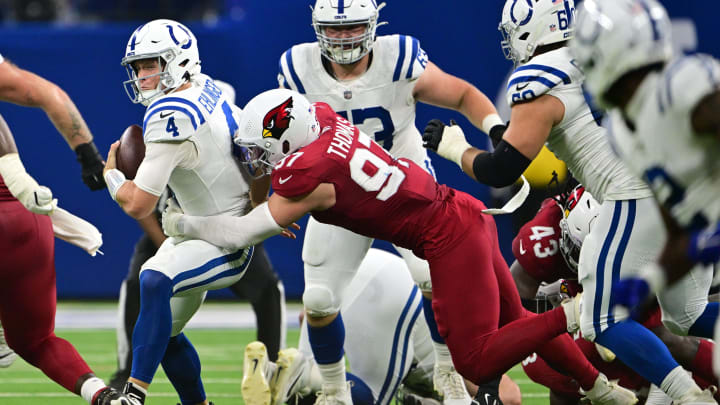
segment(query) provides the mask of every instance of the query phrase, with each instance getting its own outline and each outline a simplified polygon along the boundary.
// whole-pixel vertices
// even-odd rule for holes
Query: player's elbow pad
[[[489,185],[493,187],[504,187],[513,184],[522,174],[529,165],[531,161],[511,145],[502,139],[492,153],[481,153],[474,158],[473,165],[473,171],[478,182]]]
[[[202,239],[219,247],[236,250],[255,245],[270,237],[282,232],[283,228],[279,226],[270,213],[267,202],[259,205],[247,214],[241,217],[220,216],[204,217],[186,217],[183,226],[183,232],[186,236],[198,239]]]

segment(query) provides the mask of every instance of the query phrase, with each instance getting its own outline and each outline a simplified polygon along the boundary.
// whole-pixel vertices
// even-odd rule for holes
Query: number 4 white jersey
[[[238,128],[235,107],[209,76],[199,75],[193,81],[192,86],[188,89],[160,97],[148,107],[144,117],[143,126],[144,139],[149,148],[155,143],[176,143],[184,141],[192,142],[197,153],[197,158],[189,164],[180,164],[171,172],[169,185],[180,205],[186,213],[193,215],[217,215],[222,214],[239,215],[243,214],[248,203],[248,181],[232,154],[233,145],[232,137]],[[163,190],[145,190],[159,196]]]
[[[695,133],[692,127],[691,118],[694,109],[703,98],[720,89],[720,64],[710,56],[697,54],[692,56],[683,56],[673,61],[661,72],[651,73],[643,82],[628,105],[628,114],[635,127],[631,127],[616,109],[609,114],[609,128],[611,140],[630,168],[646,179],[658,199],[681,225],[690,228],[703,227],[720,219],[720,149],[716,138],[711,134],[704,135]]]
[[[416,81],[424,71],[428,60],[417,39],[403,35],[377,36],[372,49],[370,68],[360,77],[350,81],[338,81],[324,69],[320,48],[317,42],[295,45],[284,53],[280,59],[279,86],[301,92],[312,102],[323,102],[329,104],[333,110],[344,117],[395,156],[409,159],[431,171],[425,164],[427,154],[422,145],[421,136],[415,125],[415,103],[413,92]]]
[[[567,48],[563,47],[534,57],[514,71],[510,78],[507,89],[507,101],[511,107],[516,103],[531,100],[546,94],[556,97],[564,104],[565,112],[563,120],[553,128],[547,141],[548,148],[560,159],[566,163],[570,171],[591,193],[598,201],[636,199],[651,196],[651,192],[641,180],[630,172],[613,152],[605,135],[605,129],[598,124],[599,115],[590,109],[582,87],[583,75],[572,59]]]

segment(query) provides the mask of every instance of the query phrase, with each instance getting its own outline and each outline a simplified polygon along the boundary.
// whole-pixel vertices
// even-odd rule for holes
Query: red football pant
[[[29,363],[42,370],[46,375],[69,391],[74,392],[75,385],[80,377],[92,371],[72,345],[54,334],[54,324],[56,309],[56,293],[54,259],[54,237],[50,217],[33,214],[16,201],[0,201],[0,251],[3,257],[0,263],[0,320],[4,329],[8,345],[20,356]]]
[[[566,332],[566,320],[562,307],[539,315],[531,314],[522,307],[519,295],[509,270],[499,250],[494,220],[488,215],[475,215],[463,238],[457,243],[439,254],[427,258],[430,264],[433,294],[433,307],[439,331],[449,347],[455,367],[464,377],[477,384],[496,378],[534,352],[539,352],[554,368],[567,370],[585,388],[591,388],[599,372],[583,357]]]

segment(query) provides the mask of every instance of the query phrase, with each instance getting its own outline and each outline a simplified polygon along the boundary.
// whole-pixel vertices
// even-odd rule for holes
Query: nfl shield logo
[[[350,100],[352,97],[352,92],[349,90],[345,90],[344,93],[344,97],[346,100]]]

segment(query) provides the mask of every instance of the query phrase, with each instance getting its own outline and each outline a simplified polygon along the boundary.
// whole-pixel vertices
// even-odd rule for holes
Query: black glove
[[[80,162],[82,169],[82,180],[90,189],[94,191],[106,188],[106,185],[103,177],[104,161],[94,143],[91,140],[90,142],[81,144],[76,147],[75,150],[78,162]]]
[[[490,129],[489,136],[493,145],[493,147],[497,147],[497,146],[500,142],[502,139],[503,135],[507,128],[507,126],[505,125],[495,125]]]
[[[434,119],[429,121],[424,130],[422,137],[423,143],[423,147],[430,149],[436,152],[440,143],[441,142],[445,126],[445,125],[440,119]],[[451,120],[451,125],[456,125],[456,123]]]

